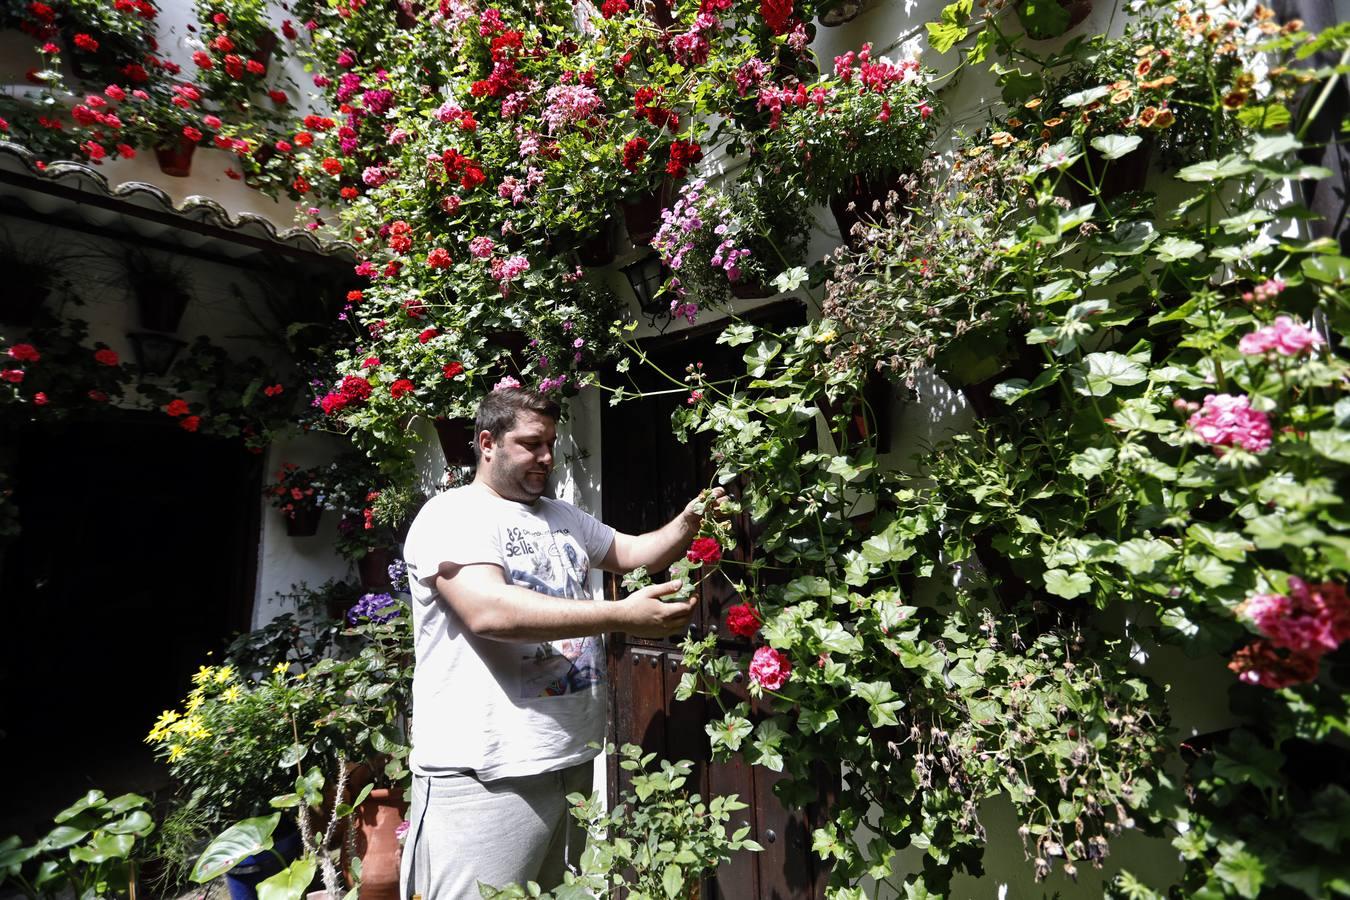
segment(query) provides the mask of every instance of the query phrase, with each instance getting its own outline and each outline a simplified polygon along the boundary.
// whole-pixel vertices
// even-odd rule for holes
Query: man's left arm
[[[716,508],[725,497],[725,490],[718,486],[708,493],[692,499],[682,511],[661,528],[635,536],[617,532],[609,549],[598,566],[607,571],[625,573],[643,566],[653,573],[668,567],[682,555],[697,534],[705,514]]]

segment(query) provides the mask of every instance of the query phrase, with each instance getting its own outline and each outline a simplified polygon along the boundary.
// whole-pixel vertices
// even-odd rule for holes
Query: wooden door
[[[750,807],[737,814],[732,826],[748,824],[764,852],[740,854],[704,885],[704,900],[812,900],[823,895],[824,871],[818,871],[811,854],[809,811],[788,813],[771,790],[778,776],[740,761],[711,763],[705,722],[722,716],[716,704],[700,697],[677,703],[672,697],[682,674],[680,640],[651,640],[615,635],[609,646],[612,716],[610,738],[617,746],[632,742],[669,759],[691,759],[697,764],[695,788],[706,800],[710,795],[735,794]],[[671,415],[688,397],[683,394],[667,394],[605,408],[602,421],[602,519],[623,532],[635,534],[654,529],[670,520],[700,490],[709,485],[715,471],[706,434],[681,445],[672,433]],[[688,363],[702,361],[708,377],[745,372],[739,351],[714,343],[720,327],[673,339],[645,348],[661,368],[679,379]],[[698,636],[717,625],[721,652],[737,656],[752,651],[749,642],[731,637],[725,627],[725,610],[740,601],[723,578],[715,577],[705,589],[691,628]],[[732,522],[738,542],[727,558],[748,561],[753,558],[749,514]],[[671,382],[635,366],[631,375],[645,391],[669,389]],[[627,783],[626,776],[611,759],[609,778],[611,804]],[[778,321],[800,321],[802,312],[796,305],[773,316]],[[610,575],[606,589],[613,599],[620,595],[619,579]],[[743,685],[736,684],[723,700],[745,699]]]

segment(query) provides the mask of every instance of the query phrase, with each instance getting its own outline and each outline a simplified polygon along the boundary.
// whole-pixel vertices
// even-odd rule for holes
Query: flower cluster
[[[726,620],[728,630],[734,635],[745,638],[753,638],[758,631],[763,621],[759,611],[749,604],[739,604],[727,609]]]
[[[316,405],[320,406],[325,414],[333,415],[349,407],[363,403],[371,397],[372,385],[366,378],[354,375],[348,375],[342,379],[337,389],[329,392],[317,401]]]
[[[1288,594],[1258,594],[1246,599],[1238,613],[1251,622],[1265,638],[1244,648],[1235,655],[1229,666],[1243,681],[1274,689],[1309,681],[1316,677],[1321,656],[1336,649],[1350,637],[1350,603],[1344,585],[1333,582],[1310,584],[1298,577],[1290,577]]]
[[[1203,440],[1215,447],[1236,446],[1253,453],[1265,452],[1271,445],[1273,434],[1269,419],[1265,413],[1251,408],[1249,397],[1226,394],[1211,394],[1206,396],[1200,409],[1190,416],[1188,424]]]
[[[1310,327],[1297,322],[1289,316],[1282,315],[1277,317],[1274,323],[1263,327],[1242,337],[1239,342],[1239,351],[1246,355],[1262,355],[1273,352],[1286,356],[1296,356],[1322,346],[1325,342],[1321,335]]]
[[[294,518],[303,511],[311,511],[321,508],[325,502],[325,494],[320,471],[316,469],[302,469],[296,464],[287,462],[283,464],[272,482],[265,486],[264,493],[273,505],[289,518]]]
[[[782,688],[790,678],[792,670],[791,662],[786,655],[768,646],[762,646],[756,650],[749,667],[749,675],[751,682],[766,690],[776,691]]]
[[[722,548],[718,541],[711,537],[700,537],[693,540],[686,554],[687,559],[691,562],[701,565],[716,565],[722,559]]]
[[[389,593],[367,593],[362,596],[346,615],[347,622],[353,626],[364,620],[377,624],[388,621],[399,615],[401,611],[400,602]]]

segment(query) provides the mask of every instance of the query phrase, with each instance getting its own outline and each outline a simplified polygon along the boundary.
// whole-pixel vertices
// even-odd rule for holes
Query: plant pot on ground
[[[360,882],[360,896],[365,900],[397,900],[399,884],[399,869],[401,853],[397,832],[407,810],[407,805],[400,788],[374,788],[357,809],[355,816],[355,833],[352,841],[355,858],[361,861]],[[344,848],[344,867],[349,873],[351,861]]]

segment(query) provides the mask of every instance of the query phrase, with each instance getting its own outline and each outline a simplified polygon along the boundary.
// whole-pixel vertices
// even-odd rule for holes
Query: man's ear
[[[486,459],[491,451],[494,447],[494,442],[490,431],[482,430],[476,437],[476,442],[480,452],[480,457]]]

